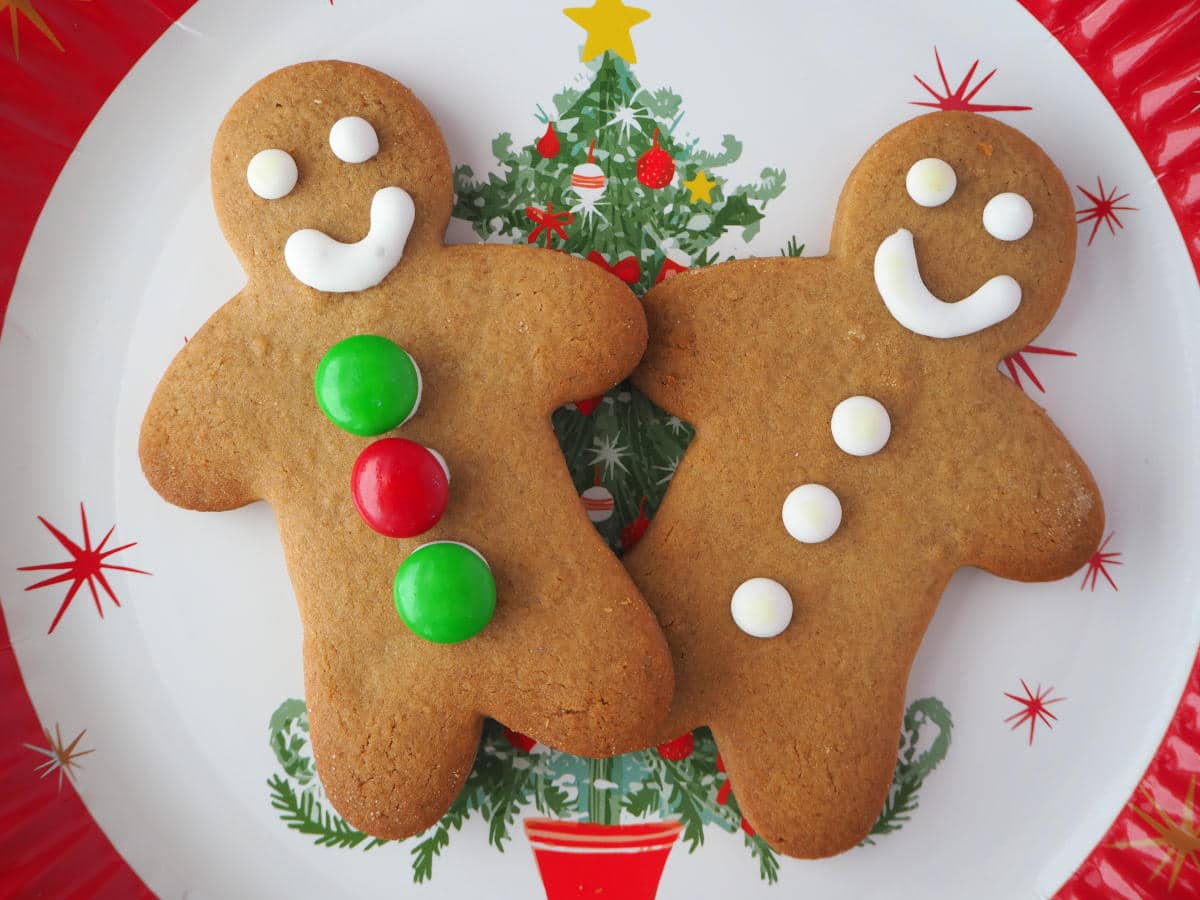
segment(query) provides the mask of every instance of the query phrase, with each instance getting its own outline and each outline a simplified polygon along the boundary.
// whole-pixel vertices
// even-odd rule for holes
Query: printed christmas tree
[[[553,116],[540,108],[528,143],[518,149],[511,134],[503,132],[491,144],[498,170],[479,180],[466,165],[456,169],[456,217],[469,221],[481,239],[506,238],[576,255],[615,273],[640,296],[655,284],[687,268],[715,263],[714,243],[728,235],[750,241],[757,233],[768,202],[783,193],[786,176],[782,169],[763,168],[757,182],[733,186],[721,172],[740,158],[743,144],[733,135],[722,136],[719,150],[709,150],[682,132],[683,99],[668,88],[644,89],[625,60],[608,50],[591,66],[595,76],[584,89],[566,87],[553,96]],[[602,397],[584,398],[555,412],[552,422],[588,515],[615,551],[622,552],[637,542],[661,501],[671,477],[693,434],[689,424],[662,412],[627,384]]]

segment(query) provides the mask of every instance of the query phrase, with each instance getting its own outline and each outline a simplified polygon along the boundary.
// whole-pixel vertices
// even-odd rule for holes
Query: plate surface
[[[267,727],[284,700],[302,697],[299,625],[271,512],[264,505],[208,516],[167,507],[147,486],[136,463],[137,428],[156,381],[186,337],[242,285],[242,274],[218,231],[208,194],[208,154],[217,124],[238,95],[261,75],[298,60],[337,57],[375,66],[409,84],[441,123],[454,163],[494,172],[493,138],[508,131],[519,148],[539,139],[557,93],[585,89],[596,73],[578,60],[585,34],[552,3],[513,12],[489,3],[401,4],[240,3],[204,0],[157,40],[104,104],[62,171],[26,249],[0,338],[0,413],[10,439],[0,442],[0,596],[13,650],[40,722],[67,743],[85,728],[73,785],[115,846],[156,894],[197,896],[414,894],[411,847],[325,847],[285,826],[266,780],[283,776]],[[1192,549],[1198,541],[1196,347],[1200,324],[1195,277],[1184,242],[1146,161],[1108,102],[1063,47],[1019,5],[998,1],[974,5],[970,19],[951,3],[887,5],[864,17],[843,5],[763,4],[747,15],[719,2],[653,5],[651,18],[633,29],[635,77],[650,91],[669,86],[682,100],[674,137],[717,151],[727,133],[743,143],[741,157],[720,170],[731,185],[755,183],[765,167],[786,169],[786,188],[768,203],[752,241],[731,227],[712,246],[722,256],[777,255],[794,238],[810,257],[826,252],[836,198],[849,169],[876,137],[957,87],[977,59],[971,102],[1006,107],[993,113],[1040,142],[1076,189],[1081,221],[1076,272],[1058,318],[1010,370],[1077,446],[1102,486],[1112,535],[1099,568],[1053,585],[1016,585],[973,570],[955,576],[922,647],[908,687],[910,699],[934,697],[953,719],[952,739],[903,827],[841,857],[816,863],[781,860],[777,878],[788,896],[1051,896],[1101,838],[1139,781],[1172,716],[1195,656],[1200,627]],[[503,855],[488,843],[488,826],[478,814],[450,836],[424,892],[434,896],[538,896],[543,884],[525,828],[515,823]],[[743,830],[726,831],[719,809],[697,848],[680,841],[668,856],[658,896],[773,896]],[[92,548],[117,524],[105,550],[137,541],[104,562],[149,571],[104,570],[119,609],[99,586],[100,618],[86,583],[48,635],[71,581],[26,591],[56,573],[18,569],[69,559],[62,537],[83,546],[82,501]],[[539,751],[527,758],[497,738],[497,751],[572,774],[571,762]],[[48,757],[23,746],[5,758],[31,768]],[[456,219],[449,240],[477,240],[469,222]]]

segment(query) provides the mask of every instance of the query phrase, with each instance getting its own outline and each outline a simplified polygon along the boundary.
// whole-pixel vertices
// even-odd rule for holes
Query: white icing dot
[[[278,149],[266,149],[254,154],[247,167],[246,177],[249,186],[254,193],[263,199],[272,200],[280,199],[292,191],[298,181],[298,168],[293,158],[285,151]]]
[[[370,123],[361,117],[352,116],[339,119],[330,129],[329,142],[332,152],[341,160],[348,163],[362,163],[374,157],[379,152],[379,143],[377,133]]]
[[[427,447],[425,449],[431,454],[440,465],[446,476],[447,482],[450,482],[450,472],[444,456],[433,448]]]
[[[1031,204],[1021,194],[1007,192],[993,196],[985,206],[983,213],[983,224],[987,232],[995,238],[1005,241],[1014,241],[1023,238],[1032,227],[1034,214]]]
[[[834,441],[841,450],[853,456],[868,456],[879,452],[890,439],[891,425],[889,414],[882,404],[872,398],[864,396],[853,396],[842,401],[836,406],[831,418],[831,430]]]
[[[906,176],[906,186],[909,196],[920,206],[930,208],[942,205],[952,197],[956,189],[956,176],[952,167],[943,160],[936,158],[926,158],[913,163]]]
[[[743,582],[734,592],[731,599],[731,613],[735,623],[742,631],[754,637],[767,638],[776,636],[786,629],[793,615],[793,601],[787,590],[779,582],[763,577],[756,577]]]
[[[842,517],[842,508],[838,497],[828,488],[819,484],[806,484],[794,489],[784,501],[782,512],[783,523],[789,534],[798,541],[811,544],[820,543],[831,537],[839,528]]]

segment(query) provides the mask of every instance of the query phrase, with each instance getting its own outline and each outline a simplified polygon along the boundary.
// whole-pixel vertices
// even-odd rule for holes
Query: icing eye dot
[[[794,489],[784,501],[782,512],[783,523],[789,534],[798,541],[809,544],[821,543],[831,537],[840,527],[842,516],[842,508],[839,500],[832,490],[820,484],[806,484]]]
[[[355,164],[364,162],[374,157],[379,152],[379,143],[377,133],[370,123],[361,117],[352,116],[339,119],[332,127],[329,136],[329,143],[332,151],[341,161]]]
[[[266,200],[274,200],[282,198],[292,191],[298,181],[298,168],[292,156],[281,149],[265,149],[255,154],[248,164],[246,174],[248,185],[255,194]]]
[[[735,623],[742,631],[754,637],[767,638],[776,636],[784,631],[790,623],[793,615],[793,601],[787,590],[779,582],[763,577],[756,577],[743,582],[734,592],[731,599],[731,613]]]
[[[942,205],[952,197],[956,189],[957,184],[955,172],[951,166],[943,160],[935,158],[925,158],[913,164],[908,171],[906,178],[906,189],[912,200],[922,207],[932,208]]]
[[[1023,238],[1031,229],[1034,217],[1033,209],[1027,199],[1018,193],[1007,192],[993,196],[985,206],[982,219],[985,230],[993,237],[1005,241],[1014,241]]]
[[[854,396],[844,400],[836,406],[831,418],[831,432],[837,446],[846,453],[855,456],[868,456],[879,452],[889,440],[891,429],[890,417],[883,405],[873,398],[862,396]]]

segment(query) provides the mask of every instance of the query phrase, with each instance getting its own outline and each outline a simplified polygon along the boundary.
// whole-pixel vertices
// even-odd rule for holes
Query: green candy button
[[[479,634],[492,619],[496,601],[496,585],[489,566],[480,554],[466,545],[443,541],[421,545],[400,565],[394,581],[394,602],[401,619],[418,636],[435,643],[458,643]]]
[[[328,350],[317,367],[314,382],[316,398],[323,413],[337,426],[358,436],[376,436],[400,425],[415,413],[420,401],[422,384],[419,370],[411,356],[391,340],[377,335],[358,335],[341,341]]]

